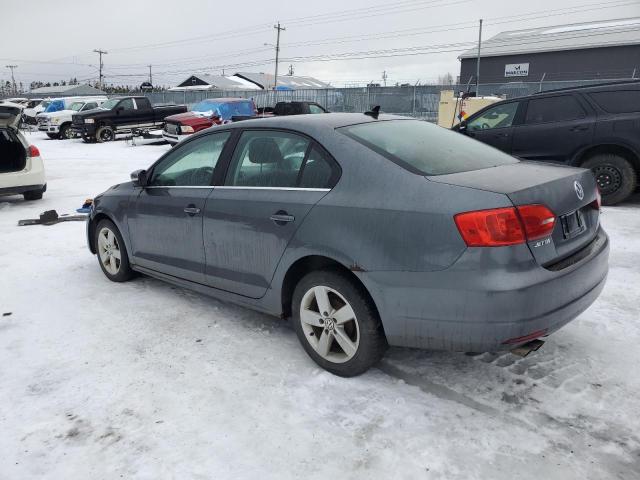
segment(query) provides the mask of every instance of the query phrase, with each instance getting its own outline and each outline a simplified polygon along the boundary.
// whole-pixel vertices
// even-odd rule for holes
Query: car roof
[[[632,86],[634,90],[640,88],[640,80],[631,80],[629,81],[611,82],[592,85],[588,85],[569,87],[538,92],[528,95],[506,99],[495,103],[503,103],[547,96],[552,96],[559,93],[586,92],[587,93],[591,92],[606,91],[625,90]]]
[[[232,123],[224,126],[231,129],[236,128],[248,128],[252,127],[267,128],[277,128],[297,130],[309,133],[320,130],[334,129],[357,124],[372,123],[377,121],[394,120],[410,120],[413,118],[386,114],[380,114],[377,118],[363,113],[325,113],[321,114],[309,114],[269,117],[250,119]]]

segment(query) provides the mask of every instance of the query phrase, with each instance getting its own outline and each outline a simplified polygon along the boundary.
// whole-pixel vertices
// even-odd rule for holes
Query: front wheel
[[[307,274],[298,284],[293,295],[293,322],[298,337],[308,355],[321,367],[338,376],[351,377],[362,374],[381,359],[387,347],[387,343],[378,314],[371,300],[362,287],[340,272],[330,271],[318,271]]]
[[[606,153],[596,155],[585,161],[581,166],[592,170],[602,197],[602,203],[605,205],[614,205],[626,199],[635,190],[637,181],[636,173],[632,164],[626,159],[619,155]]]
[[[62,139],[71,139],[75,137],[74,133],[71,129],[71,125],[64,125],[60,127],[60,131],[59,138]]]
[[[98,224],[95,230],[94,244],[96,249],[99,263],[103,272],[108,279],[115,282],[123,282],[132,278],[135,273],[130,266],[125,244],[119,231],[113,222],[109,220],[101,220]]]
[[[115,134],[113,128],[109,126],[103,126],[98,128],[96,132],[96,138],[98,143],[108,142],[114,140]]]

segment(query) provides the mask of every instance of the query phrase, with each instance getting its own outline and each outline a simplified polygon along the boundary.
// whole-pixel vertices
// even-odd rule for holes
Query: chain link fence
[[[189,106],[208,98],[240,97],[253,99],[257,107],[272,107],[279,101],[313,101],[333,112],[364,112],[379,104],[382,112],[420,118],[433,122],[437,121],[440,93],[444,90],[453,90],[457,92],[475,91],[477,86],[470,84],[455,84],[453,85],[427,85],[375,86],[362,87],[294,90],[289,91],[255,90],[240,91],[236,90],[202,90],[147,92],[129,92],[133,95],[145,95],[154,104],[185,104]],[[508,98],[530,95],[538,92],[578,86],[593,85],[614,81],[633,80],[633,78],[612,79],[533,82],[488,83],[480,85],[478,94],[484,96],[497,96]],[[29,97],[29,94],[21,94],[17,96]],[[109,97],[125,95],[117,94]]]

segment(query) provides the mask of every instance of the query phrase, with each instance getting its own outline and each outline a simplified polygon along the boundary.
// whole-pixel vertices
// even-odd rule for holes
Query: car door
[[[161,159],[151,170],[148,185],[140,189],[131,209],[128,220],[132,246],[132,254],[136,264],[166,274],[200,283],[204,281],[204,258],[202,230],[202,215],[207,197],[213,189],[212,184],[213,173],[230,135],[229,131],[201,136],[176,147]]]
[[[339,169],[336,163],[319,145],[309,138],[293,132],[272,130],[251,130],[242,131],[230,162],[223,186],[215,187],[207,201],[204,216],[204,245],[206,260],[205,282],[210,286],[254,298],[262,297],[269,286],[277,266],[291,239],[309,211],[334,185],[339,175]]]
[[[127,128],[138,123],[138,116],[135,104],[133,98],[126,98],[121,101],[118,105],[115,110],[116,114],[113,119],[114,125],[118,128]]]
[[[594,133],[595,121],[595,115],[587,105],[582,103],[577,97],[571,94],[565,94],[538,98],[531,97],[525,106],[526,110],[522,124],[514,127],[512,149],[512,154],[522,159],[546,161],[565,162],[573,157],[581,147],[589,145]]]
[[[472,116],[466,123],[465,134],[472,138],[495,147],[507,153],[511,153],[513,126],[519,108],[520,102],[515,101],[511,102],[502,102],[483,111],[476,116]]]

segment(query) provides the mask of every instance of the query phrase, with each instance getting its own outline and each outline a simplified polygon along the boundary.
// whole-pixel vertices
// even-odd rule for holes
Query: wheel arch
[[[113,218],[103,212],[98,212],[89,222],[87,228],[88,243],[91,253],[96,254],[95,237],[95,230],[99,222],[106,219],[110,221],[119,228],[117,223],[115,222]]]
[[[599,154],[613,153],[621,156],[629,161],[638,175],[640,175],[640,157],[634,149],[628,146],[615,143],[602,143],[604,144],[593,145],[585,149],[575,156],[572,162],[572,166],[580,166],[587,160],[592,157]]]
[[[320,255],[308,255],[298,259],[290,265],[283,278],[281,290],[281,310],[283,318],[289,318],[292,314],[292,302],[293,296],[296,286],[303,277],[311,272],[321,270],[331,270],[339,272],[351,279],[356,286],[364,293],[371,302],[377,313],[382,325],[382,320],[380,317],[380,311],[374,299],[365,285],[355,272],[363,270],[356,266],[350,268],[336,260],[326,256]]]

